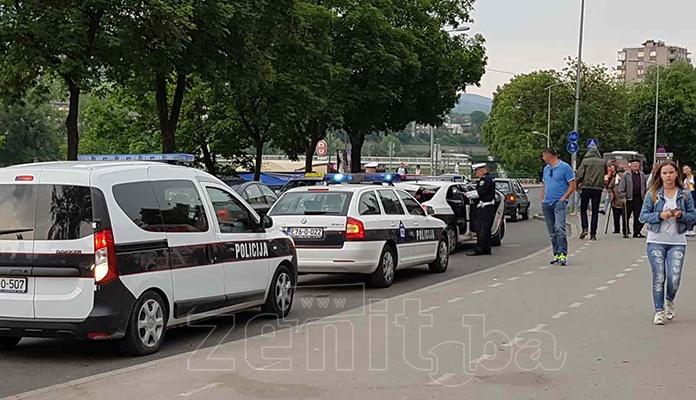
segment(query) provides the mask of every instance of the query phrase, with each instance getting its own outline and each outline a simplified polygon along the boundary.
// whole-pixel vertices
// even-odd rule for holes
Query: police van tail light
[[[94,250],[95,260],[93,269],[95,282],[97,284],[103,284],[111,281],[117,278],[116,252],[112,229],[107,229],[95,233],[94,238]]]
[[[346,232],[345,234],[346,240],[365,240],[365,233],[364,226],[362,222],[354,218],[348,217],[346,225]]]

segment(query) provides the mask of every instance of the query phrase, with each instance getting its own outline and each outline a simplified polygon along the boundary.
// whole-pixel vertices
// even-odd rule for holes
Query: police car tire
[[[7,350],[9,350],[13,348],[21,341],[22,337],[0,337],[0,351]]]
[[[457,247],[457,232],[456,227],[452,226],[448,226],[446,230],[447,239],[448,241],[450,254],[454,253]]]
[[[380,288],[386,288],[391,286],[394,280],[395,275],[395,271],[397,267],[397,260],[396,253],[392,247],[388,244],[384,246],[384,247],[380,256],[379,263],[376,269],[373,273],[368,276],[368,284],[373,287]],[[384,268],[385,258],[387,253],[391,254],[391,259],[393,262],[393,270],[391,274],[391,279],[387,280],[384,273]]]
[[[284,265],[280,265],[277,269],[271,282],[268,295],[265,302],[262,306],[261,309],[264,315],[274,318],[283,318],[288,315],[292,307],[296,285],[295,279],[288,267]],[[282,275],[285,279],[289,279],[291,289],[289,294],[290,298],[288,307],[283,311],[278,304],[278,295],[276,291],[276,288]]]
[[[159,351],[165,339],[168,313],[168,308],[160,295],[153,291],[146,291],[136,302],[131,313],[125,335],[118,343],[121,352],[127,355],[134,356],[143,356],[155,353]],[[151,300],[155,301],[162,311],[164,322],[164,328],[156,344],[150,347],[144,345],[139,336],[138,327],[138,321],[139,313],[144,304]]]
[[[440,239],[438,243],[437,250],[437,256],[435,260],[429,264],[429,268],[431,272],[436,273],[443,273],[447,270],[449,262],[449,254],[446,255],[446,259],[444,263],[443,262],[441,254],[440,249],[442,245],[448,246],[448,242],[444,234]]]

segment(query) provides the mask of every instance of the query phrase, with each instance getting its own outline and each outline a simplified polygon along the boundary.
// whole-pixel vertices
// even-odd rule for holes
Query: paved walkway
[[[696,347],[693,343],[696,320],[696,292],[690,267],[696,260],[696,243],[690,247],[677,306],[677,318],[665,326],[652,326],[651,277],[642,242],[601,235],[599,242],[572,241],[569,267],[549,266],[547,252],[508,265],[470,275],[318,321],[300,328],[283,330],[219,346],[14,397],[44,399],[284,399],[288,398],[387,399],[463,398],[488,399],[696,399]]]

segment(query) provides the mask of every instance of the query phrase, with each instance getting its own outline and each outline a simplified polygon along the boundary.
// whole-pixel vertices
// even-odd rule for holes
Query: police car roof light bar
[[[78,161],[149,161],[172,162],[192,162],[196,159],[194,155],[181,153],[162,153],[158,154],[123,154],[101,155],[78,155]]]
[[[330,174],[326,174],[324,178],[326,182],[330,184],[335,183],[352,183],[356,184],[379,183],[384,183],[391,184],[400,180],[400,175],[393,173],[360,174],[355,174],[334,173]]]

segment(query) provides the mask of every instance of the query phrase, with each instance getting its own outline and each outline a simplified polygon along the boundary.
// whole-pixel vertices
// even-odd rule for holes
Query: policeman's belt
[[[495,200],[487,202],[479,202],[477,205],[478,208],[483,208],[487,206],[491,206],[495,204]]]

